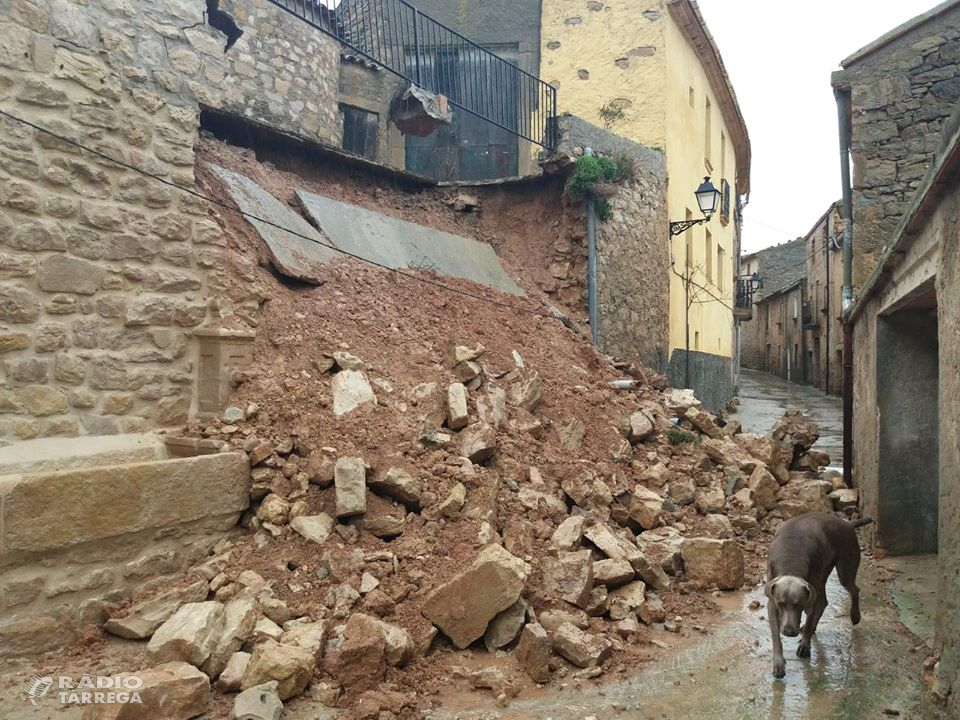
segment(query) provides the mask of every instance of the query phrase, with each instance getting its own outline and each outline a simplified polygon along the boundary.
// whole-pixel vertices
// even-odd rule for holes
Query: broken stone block
[[[381,539],[392,539],[402,534],[405,527],[405,516],[401,513],[398,515],[379,515],[373,518],[368,517],[360,521],[359,525],[365,531]]]
[[[551,639],[554,650],[563,657],[580,668],[596,667],[602,664],[612,653],[612,644],[605,636],[595,635],[584,632],[571,623],[564,623],[553,633]]]
[[[663,394],[665,407],[671,415],[671,417],[682,417],[690,407],[698,407],[700,403],[692,389],[668,388]]]
[[[290,503],[282,497],[273,493],[269,493],[261,502],[256,514],[260,520],[277,525],[283,525],[288,522],[290,509]]]
[[[475,463],[482,463],[490,459],[495,454],[497,445],[496,433],[491,426],[481,423],[476,423],[466,428],[461,434],[462,442],[461,454]]]
[[[233,718],[240,720],[280,720],[283,709],[283,705],[277,690],[278,685],[277,681],[271,681],[266,683],[249,688],[238,694],[234,701],[233,710]]]
[[[591,554],[589,549],[575,552],[560,553],[558,557],[544,557],[541,562],[544,592],[551,596],[582,608],[587,604],[593,585],[593,578]]]
[[[523,628],[515,653],[515,658],[528,675],[536,682],[541,683],[549,682],[551,675],[549,664],[552,654],[552,644],[546,630],[540,624],[530,623]]]
[[[333,397],[333,410],[335,415],[340,416],[350,412],[365,404],[376,402],[376,397],[364,373],[353,370],[343,370],[335,375],[332,381],[331,386]]]
[[[694,482],[691,478],[684,478],[670,484],[667,492],[670,499],[678,506],[684,506],[692,504],[695,500],[696,486]]]
[[[383,679],[386,669],[386,645],[383,631],[377,621],[372,617],[357,613],[350,617],[343,631],[343,641],[333,663],[327,663],[329,669],[335,672],[342,685],[352,693],[362,692],[376,688]]]
[[[557,528],[553,534],[552,539],[553,545],[559,550],[568,552],[576,549],[580,546],[585,521],[583,516],[570,516],[563,521]]]
[[[310,622],[296,626],[284,631],[279,641],[283,645],[288,645],[298,647],[311,653],[316,661],[321,661],[327,635],[328,623],[322,620],[317,622]]]
[[[748,482],[747,487],[753,491],[753,500],[757,505],[765,510],[771,510],[777,504],[777,495],[780,485],[764,465],[758,465],[752,473]]]
[[[334,471],[335,463],[333,458],[325,452],[321,451],[312,451],[308,457],[305,471],[308,477],[310,483],[317,485],[322,488],[330,486],[334,481]]]
[[[704,515],[723,511],[726,504],[726,497],[722,489],[714,484],[704,488],[698,489],[695,494],[695,505],[699,513]]]
[[[729,419],[724,424],[722,431],[723,435],[728,436],[733,436],[740,433],[743,430],[740,421],[733,419]]]
[[[150,661],[158,664],[168,662],[183,661],[199,667],[208,659],[215,648],[222,630],[224,619],[224,605],[214,601],[184,604],[165,622],[157,629],[147,646],[147,655]]]
[[[650,560],[646,555],[642,554],[640,559],[633,563],[636,573],[648,586],[661,591],[666,591],[670,589],[671,584],[670,579],[666,572],[660,563]]]
[[[683,417],[693,425],[697,430],[711,438],[718,438],[722,436],[722,432],[713,415],[698,407],[689,407]]]
[[[723,590],[732,590],[740,587],[744,581],[744,563],[742,551],[735,541],[727,539],[715,539],[699,537],[683,539],[680,548],[686,574],[689,579],[701,583],[707,587],[715,586]]]
[[[783,446],[792,450],[792,457],[796,458],[810,450],[819,437],[819,428],[815,423],[804,416],[801,411],[787,411],[775,424],[771,433],[771,437]]]
[[[560,420],[555,426],[561,445],[567,448],[575,450],[581,448],[586,431],[586,426],[578,418],[571,416]]]
[[[514,384],[511,389],[511,399],[514,404],[532,413],[540,406],[543,398],[543,383],[538,373],[535,372],[526,378]]]
[[[426,137],[442,126],[452,124],[453,114],[444,95],[431,92],[412,83],[392,101],[390,108],[390,118],[403,135],[413,135],[419,137]]]
[[[218,688],[224,692],[238,692],[242,684],[242,680],[251,656],[250,653],[240,651],[233,654],[228,661],[226,666],[220,675],[217,682]]]
[[[484,643],[489,652],[506,646],[515,640],[522,629],[526,620],[528,605],[521,597],[516,603],[497,615],[489,624],[484,635]]]
[[[324,512],[317,515],[303,515],[295,517],[290,520],[290,526],[293,530],[306,539],[314,542],[318,544],[323,544],[329,536],[333,530],[335,522],[333,518]]]
[[[477,363],[472,361],[468,361],[457,365],[454,369],[455,376],[463,383],[468,384],[471,389],[477,389],[482,381],[480,377],[482,371],[481,366]]]
[[[225,603],[223,615],[223,625],[215,646],[209,657],[202,667],[203,671],[212,679],[217,678],[224,669],[231,658],[253,634],[256,623],[260,616],[260,609],[256,600],[245,592]]]
[[[110,618],[103,626],[106,631],[114,635],[129,639],[141,639],[148,638],[184,604],[206,601],[209,588],[208,581],[200,580],[184,588],[176,588],[160,594],[149,600],[138,603],[130,607],[122,618]]]
[[[279,641],[282,636],[283,632],[281,627],[267,617],[261,617],[255,625],[253,636],[254,640],[259,642],[264,639],[270,639]]]
[[[447,426],[452,430],[460,430],[466,427],[469,423],[469,418],[467,398],[467,391],[465,387],[462,383],[457,382],[449,385],[447,391]]]
[[[633,580],[635,576],[635,571],[631,564],[625,560],[605,559],[593,563],[593,577],[595,585],[601,585],[609,587],[615,587]]]
[[[134,720],[187,719],[203,715],[211,710],[210,678],[187,662],[170,662],[132,673],[124,672],[117,675],[117,681],[123,684],[125,678],[139,678],[140,684],[136,691],[140,698],[140,703],[98,703],[84,706],[83,720]]]
[[[462,483],[457,483],[451,490],[443,501],[439,504],[438,511],[445,517],[453,517],[461,511],[466,501],[467,493],[466,486]]]
[[[410,509],[415,510],[420,508],[421,488],[421,483],[402,468],[390,468],[387,472],[372,479],[368,483],[369,488],[377,493],[396,500],[402,503]]]
[[[575,504],[584,509],[589,509],[605,510],[613,503],[613,495],[605,482],[589,471],[576,471],[565,476],[561,483],[561,487],[567,495]]]
[[[642,411],[638,411],[630,415],[627,425],[628,429],[627,436],[628,441],[634,445],[641,442],[655,433],[656,428],[654,423],[646,413]]]
[[[835,510],[840,511],[850,508],[856,508],[859,503],[859,494],[857,489],[853,488],[843,488],[831,492],[828,496],[832,503]]]
[[[641,581],[636,581],[610,592],[609,593],[610,618],[615,621],[624,619],[637,613],[643,606],[646,600],[645,594],[647,585]]]
[[[366,497],[365,466],[362,458],[350,457],[337,459],[334,472],[334,481],[336,492],[336,513],[338,518],[359,515],[366,512]]]
[[[708,514],[704,519],[704,527],[716,537],[721,539],[732,538],[734,534],[733,526],[729,518],[723,514]]]
[[[366,369],[365,363],[359,358],[345,351],[335,351],[332,356],[335,363],[342,370],[350,370],[361,371]]]
[[[584,536],[609,558],[617,560],[625,560],[633,566],[644,559],[642,553],[636,545],[617,535],[606,525],[602,523],[597,523],[587,527],[584,532]]]
[[[482,636],[491,620],[515,603],[519,598],[530,570],[527,564],[498,545],[490,545],[482,550],[470,567],[457,574],[450,580],[436,588],[425,599],[422,610],[424,616],[450,638],[456,647],[463,649]]]
[[[541,625],[549,632],[553,632],[565,623],[570,623],[581,629],[585,629],[589,628],[589,617],[586,612],[575,608],[570,608],[567,610],[546,610],[539,613],[538,619]]]
[[[413,639],[409,632],[399,626],[388,623],[377,618],[368,618],[378,627],[384,638],[384,650],[386,664],[391,667],[401,667],[405,665],[413,658],[415,651]]]
[[[660,524],[663,505],[663,500],[657,493],[638,485],[635,489],[630,499],[629,510],[629,518],[646,530],[654,528]]]
[[[638,617],[644,624],[649,625],[663,622],[666,618],[666,612],[664,606],[660,597],[653,593],[647,593],[644,603],[635,610]]]
[[[283,645],[273,640],[267,639],[255,645],[245,672],[242,687],[245,690],[273,680],[277,682],[277,693],[282,701],[301,694],[312,677],[316,659],[311,652],[302,648],[289,645]]]

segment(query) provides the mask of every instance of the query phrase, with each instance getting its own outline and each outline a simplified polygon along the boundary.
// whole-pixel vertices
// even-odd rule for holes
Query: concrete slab
[[[485,243],[418,225],[304,191],[298,190],[296,194],[307,216],[336,247],[368,260],[394,269],[407,268],[430,269],[444,275],[466,279],[515,295],[524,295],[523,291],[503,269],[493,248]]]
[[[277,270],[287,276],[313,284],[321,283],[317,265],[327,264],[337,253],[329,248],[331,243],[297,213],[287,207],[259,185],[248,178],[211,163],[210,168],[223,183],[228,193],[239,209],[268,221],[276,226],[246,217],[265,241],[271,262]],[[297,236],[281,228],[296,231]]]
[[[0,475],[37,473],[159,460],[168,457],[165,445],[160,436],[150,433],[137,434],[122,434],[103,436],[89,436],[73,438],[42,438],[15,443],[0,449]]]

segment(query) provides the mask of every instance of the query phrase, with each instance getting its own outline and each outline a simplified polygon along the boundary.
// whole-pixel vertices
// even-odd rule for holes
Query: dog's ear
[[[803,582],[808,595],[806,604],[808,607],[813,605],[817,598],[817,592],[811,584],[805,580]]]
[[[774,600],[773,593],[774,589],[779,578],[774,578],[766,583],[764,587],[764,593],[769,599]]]

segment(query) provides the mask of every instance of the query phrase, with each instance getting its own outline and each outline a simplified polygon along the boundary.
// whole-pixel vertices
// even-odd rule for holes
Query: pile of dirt
[[[584,337],[545,313],[541,304],[446,277],[441,282],[489,302],[346,259],[323,268],[325,284],[308,288],[276,276],[262,260],[259,240],[242,218],[221,214],[229,255],[219,277],[228,322],[256,327],[254,363],[236,374],[231,405],[219,419],[192,422],[176,435],[207,439],[249,453],[252,469],[251,508],[241,520],[242,531],[190,576],[201,579],[203,601],[191,602],[184,590],[167,597],[171,617],[142,637],[153,635],[143,666],[159,658],[188,660],[219,680],[217,702],[226,708],[234,691],[274,679],[284,701],[301,693],[364,718],[415,717],[451,682],[492,692],[502,704],[528,685],[622,673],[658,655],[658,632],[705,632],[716,591],[755,585],[763,574],[763,548],[782,519],[811,510],[831,510],[832,481],[817,478],[825,459],[810,451],[817,430],[801,417],[788,417],[770,439],[740,435],[738,425],[707,414],[690,393],[665,389],[663,377],[599,354]],[[447,230],[449,204],[435,195],[306,182],[233,153],[239,168],[287,202],[294,184],[337,198],[407,209],[404,218]],[[209,647],[182,649],[176,633],[214,623]],[[116,607],[112,627],[128,628],[142,605]],[[305,647],[312,656],[302,684],[294,662]],[[476,663],[500,649],[512,652],[509,662]],[[272,656],[297,646],[286,665]],[[244,619],[227,632],[226,619],[241,613]],[[210,178],[201,172],[201,187],[218,192]],[[229,656],[227,670],[208,658]]]

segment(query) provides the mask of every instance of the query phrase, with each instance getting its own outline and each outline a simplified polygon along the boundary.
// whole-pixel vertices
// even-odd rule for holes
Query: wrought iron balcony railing
[[[737,278],[734,307],[734,315],[741,320],[748,320],[752,319],[752,315],[754,296],[754,289],[753,278],[748,276]]]
[[[558,142],[556,125],[557,101],[555,88],[435,20],[404,0],[268,0],[274,4],[320,31],[332,36],[354,52],[428,91],[446,96],[451,105],[548,149],[555,149]]]

